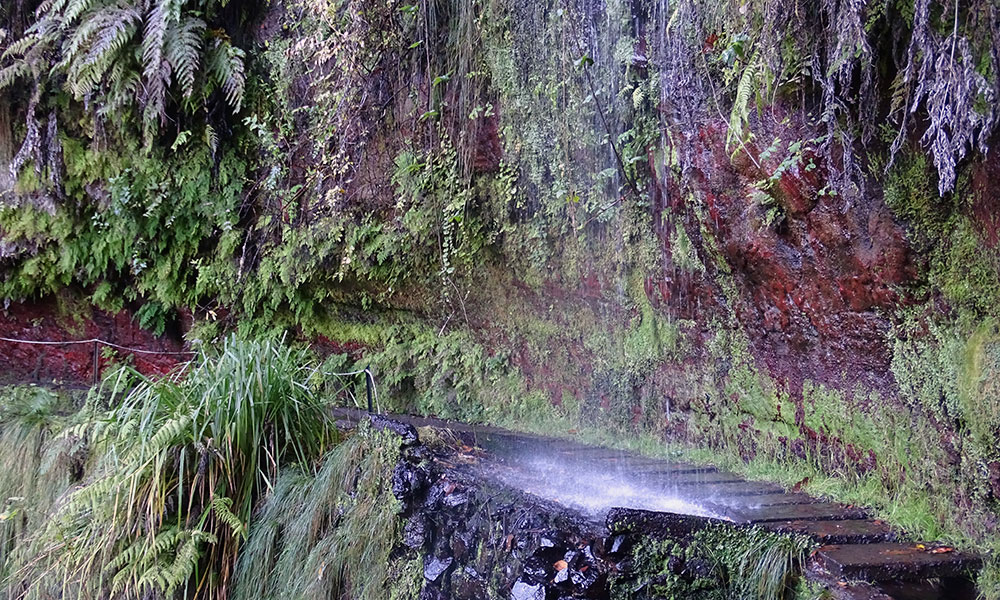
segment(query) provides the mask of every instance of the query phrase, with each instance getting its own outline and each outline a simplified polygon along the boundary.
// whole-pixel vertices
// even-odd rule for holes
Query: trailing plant
[[[691,32],[683,44],[673,41],[662,46],[663,60],[686,65],[686,73],[701,65],[709,93],[701,95],[676,88],[690,85],[690,79],[679,77],[664,79],[665,98],[690,98],[721,113],[729,101],[727,143],[736,151],[751,154],[751,103],[755,100],[758,114],[782,95],[807,103],[817,127],[826,128],[826,141],[819,148],[841,190],[855,193],[864,187],[864,175],[854,156],[857,142],[867,144],[877,137],[880,117],[890,121],[897,131],[888,154],[894,158],[913,132],[918,113],[929,121],[920,140],[933,158],[938,176],[938,191],[941,196],[954,190],[957,167],[972,148],[985,155],[997,124],[994,98],[1000,86],[1000,56],[997,52],[996,3],[986,0],[962,3],[933,0],[858,2],[827,0],[807,5],[772,2],[729,3],[717,11],[675,10],[672,19]],[[890,84],[892,102],[887,111],[878,92],[881,78]]]
[[[47,207],[28,201],[0,205],[0,222],[5,242],[15,249],[0,258],[0,297],[14,300],[54,293],[72,284],[91,289],[93,302],[104,308],[120,310],[126,301],[146,301],[139,313],[140,326],[162,333],[170,309],[193,306],[216,296],[223,284],[228,284],[229,258],[233,251],[238,202],[244,183],[246,165],[232,150],[220,154],[217,163],[208,148],[197,145],[184,154],[170,156],[158,150],[143,156],[135,146],[126,146],[124,155],[115,155],[67,138],[63,143],[66,169],[65,194],[70,201]],[[21,188],[26,198],[34,190]]]

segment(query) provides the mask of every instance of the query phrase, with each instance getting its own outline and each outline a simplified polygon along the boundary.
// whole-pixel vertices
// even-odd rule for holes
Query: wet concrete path
[[[611,511],[633,510],[670,527],[698,528],[719,519],[739,525],[756,525],[777,532],[810,536],[819,546],[812,556],[807,576],[828,585],[834,597],[872,600],[976,597],[967,577],[981,566],[981,558],[937,543],[908,541],[885,523],[872,518],[865,509],[818,499],[803,493],[787,491],[775,484],[748,480],[715,467],[660,460],[625,451],[582,444],[568,440],[516,433],[501,429],[419,417],[393,416],[392,421],[434,430],[437,435],[460,441],[462,450],[454,456],[452,468],[473,470],[478,476],[565,506],[603,523]],[[337,417],[353,423],[367,415],[360,411],[340,410]]]

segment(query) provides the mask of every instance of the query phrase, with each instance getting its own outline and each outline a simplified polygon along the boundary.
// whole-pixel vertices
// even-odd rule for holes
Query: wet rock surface
[[[559,598],[607,598],[607,576],[616,567],[605,551],[605,534],[603,524],[553,503],[511,490],[474,476],[473,470],[457,461],[451,452],[422,453],[417,450],[423,446],[411,446],[404,450],[404,458],[396,468],[394,490],[403,504],[407,521],[403,535],[403,545],[424,554],[422,599],[478,600],[484,598],[508,598],[524,600],[549,600]]]
[[[538,468],[517,462],[526,448],[545,462],[567,461],[574,454],[571,443],[440,421],[379,416],[371,419],[373,425],[400,436],[403,457],[393,472],[393,491],[402,504],[405,521],[400,551],[423,556],[421,600],[504,598],[514,600],[590,599],[612,598],[616,579],[630,583],[629,597],[646,598],[667,582],[687,582],[701,586],[724,585],[712,563],[699,556],[667,555],[660,574],[637,582],[634,574],[636,555],[653,539],[683,547],[701,531],[721,527],[739,532],[763,529],[781,534],[806,536],[823,545],[812,557],[807,577],[830,587],[835,598],[965,598],[972,588],[965,576],[982,564],[980,559],[940,545],[895,542],[897,534],[884,523],[868,519],[858,507],[820,502],[802,493],[785,493],[771,485],[752,482],[719,483],[730,476],[715,470],[671,470],[671,464],[611,450],[580,446],[583,464],[598,465],[610,457],[623,470],[634,457],[639,475],[645,485],[653,485],[649,477],[669,478],[673,473],[685,479],[711,473],[701,485],[661,486],[661,494],[685,488],[693,495],[716,493],[719,485],[739,485],[721,504],[706,498],[700,503],[706,514],[687,514],[629,506],[580,506],[569,493],[562,498],[530,478],[510,478],[511,471]],[[448,429],[450,441],[429,447],[420,443],[416,427],[431,426]],[[337,415],[347,421],[370,417],[348,411]],[[586,472],[597,480],[606,464]],[[844,582],[864,579],[881,583],[865,585]],[[632,497],[621,491],[623,501]]]
[[[960,577],[981,566],[982,559],[939,544],[903,543],[875,543],[858,545],[830,545],[821,547],[817,552],[817,558],[832,574],[848,579],[874,581],[894,581]]]
[[[779,532],[806,535],[823,544],[864,544],[878,542],[894,541],[899,536],[884,522],[869,520],[812,521],[806,520],[771,521],[762,525],[768,529]]]

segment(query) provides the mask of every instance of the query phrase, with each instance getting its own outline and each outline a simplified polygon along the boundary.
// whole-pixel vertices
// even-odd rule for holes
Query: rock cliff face
[[[108,313],[85,304],[63,303],[51,298],[46,300],[12,304],[0,311],[0,337],[12,340],[25,340],[32,343],[0,342],[3,346],[0,356],[0,382],[13,383],[33,382],[74,386],[91,384],[95,381],[94,364],[94,343],[57,344],[52,342],[74,342],[82,340],[99,339],[122,347],[118,348],[103,343],[98,345],[97,367],[100,373],[106,371],[111,363],[127,361],[140,372],[151,375],[164,375],[191,356],[183,354],[185,348],[177,335],[156,336],[138,326],[130,312]],[[136,353],[127,349],[136,349],[143,352]]]
[[[1000,215],[994,109],[997,78],[996,8],[983,0],[963,7],[958,30],[951,3],[748,2],[725,4],[708,15],[697,2],[586,0],[559,2],[440,0],[415,4],[293,1],[199,14],[245,50],[246,84],[238,110],[207,91],[203,108],[166,104],[177,130],[162,127],[143,145],[142,106],[127,107],[119,124],[94,111],[106,92],[78,99],[59,77],[29,81],[47,96],[5,87],[12,119],[1,121],[0,142],[27,140],[21,174],[0,207],[0,296],[12,301],[0,333],[57,338],[73,332],[33,326],[50,318],[53,293],[71,294],[108,309],[83,326],[88,337],[134,315],[143,326],[167,336],[150,347],[175,349],[181,338],[211,340],[230,328],[256,334],[288,331],[349,363],[376,367],[389,408],[477,420],[553,423],[570,433],[582,427],[689,442],[813,477],[830,475],[886,498],[908,497],[919,507],[907,526],[942,525],[977,537],[996,526],[1000,481],[997,303],[1000,299]],[[30,9],[6,9],[7,45],[32,21]],[[2,366],[31,372],[35,356],[4,348]],[[61,377],[89,377],[90,357],[82,355]]]

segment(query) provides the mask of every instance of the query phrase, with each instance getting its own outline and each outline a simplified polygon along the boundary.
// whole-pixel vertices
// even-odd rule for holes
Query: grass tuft
[[[393,556],[402,532],[399,501],[392,494],[392,472],[399,458],[398,438],[363,426],[358,432],[330,452],[315,475],[299,470],[288,470],[280,478],[273,493],[267,497],[253,523],[249,538],[238,562],[233,600],[286,597],[302,599],[351,598],[357,600],[380,600],[415,597],[421,581],[419,569],[410,568],[419,557],[402,558]]]
[[[334,444],[337,434],[326,407],[312,391],[320,382],[306,354],[272,342],[245,342],[229,338],[215,354],[204,353],[184,372],[162,380],[149,379],[126,369],[106,380],[109,409],[103,410],[92,401],[77,417],[79,423],[61,437],[87,444],[91,454],[87,476],[52,507],[34,532],[23,538],[4,562],[6,593],[27,598],[99,598],[110,594],[115,597],[167,597],[226,598],[237,556],[255,503],[273,487],[285,464],[309,464]],[[40,410],[25,412],[28,423]],[[39,447],[37,433],[26,434]],[[13,475],[25,482],[27,475]]]

